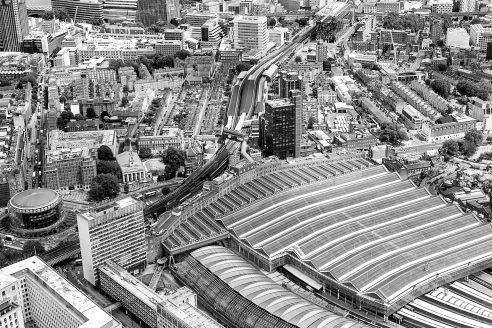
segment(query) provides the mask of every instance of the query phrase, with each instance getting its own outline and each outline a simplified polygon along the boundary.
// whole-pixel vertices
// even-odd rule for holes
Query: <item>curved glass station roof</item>
[[[254,267],[241,257],[229,249],[219,246],[207,246],[192,252],[191,255],[210,271],[241,295],[263,309],[283,320],[298,327],[307,328],[361,328],[366,326],[362,324],[328,311],[321,307],[310,302],[288,290],[274,281],[266,275]]]

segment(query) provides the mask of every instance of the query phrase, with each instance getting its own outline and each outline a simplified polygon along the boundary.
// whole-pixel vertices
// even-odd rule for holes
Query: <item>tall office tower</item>
[[[462,12],[473,12],[477,11],[477,1],[475,0],[460,0],[460,4],[459,11]]]
[[[143,25],[148,26],[155,24],[160,21],[169,22],[172,18],[176,18],[181,17],[180,12],[181,9],[179,0],[138,0],[137,17],[137,22],[141,22]]]
[[[122,328],[121,324],[72,285],[38,257],[34,256],[0,269],[0,328],[22,328],[27,327],[50,328],[75,328],[79,327],[90,328]]]
[[[486,55],[486,61],[488,61],[492,60],[492,42],[487,42]]]
[[[22,44],[24,36],[29,35],[29,29],[27,15],[26,0],[0,0],[0,51],[7,52],[18,52],[22,51]]]
[[[68,10],[67,11],[71,18],[76,20],[76,22],[89,22],[95,20],[103,20],[103,3],[97,0],[52,0],[52,9]]]
[[[261,122],[260,132],[262,132],[260,145],[264,147],[267,156],[274,155],[282,159],[289,157],[300,157],[300,147],[302,136],[302,127],[303,123],[302,112],[302,96],[300,90],[291,90],[291,98],[284,98],[267,101],[265,105],[265,114]]]
[[[131,197],[128,197],[108,204],[95,207],[84,213],[77,214],[77,220],[82,258],[84,278],[94,285],[98,284],[99,280],[98,267],[106,261],[111,260],[115,262],[126,270],[132,273],[137,273],[143,271],[146,265],[146,251],[143,210],[142,203]]]
[[[105,20],[110,21],[120,20],[135,21],[136,17],[137,8],[137,4],[138,0],[105,0],[103,4],[103,15]]]
[[[300,90],[302,93],[303,87],[303,83],[302,76],[295,72],[280,71],[279,84],[279,98],[286,98],[290,96],[290,91],[295,90]]]
[[[438,40],[442,40],[443,39],[443,35],[442,20],[436,19],[432,21],[430,27],[431,39],[434,44],[436,44]]]
[[[233,21],[233,39],[235,48],[241,48],[247,51],[254,49],[258,50],[262,56],[266,54],[267,45],[268,41],[267,18],[263,16],[236,16]]]

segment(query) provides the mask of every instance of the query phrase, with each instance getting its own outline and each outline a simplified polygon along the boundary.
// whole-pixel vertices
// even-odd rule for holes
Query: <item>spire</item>
[[[130,142],[129,157],[129,166],[132,167],[134,166],[133,149],[133,148]]]

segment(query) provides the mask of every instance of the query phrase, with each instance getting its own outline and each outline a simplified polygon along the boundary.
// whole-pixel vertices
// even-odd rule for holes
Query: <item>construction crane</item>
[[[73,24],[75,24],[78,10],[78,6],[76,6],[75,15],[74,14]]]

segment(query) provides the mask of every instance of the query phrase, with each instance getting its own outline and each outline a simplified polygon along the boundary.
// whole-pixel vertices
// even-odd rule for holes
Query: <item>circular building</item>
[[[50,189],[40,188],[23,191],[13,196],[10,200],[8,205],[11,227],[14,231],[33,230],[37,232],[47,231],[61,219],[62,215],[62,199],[56,191]]]

